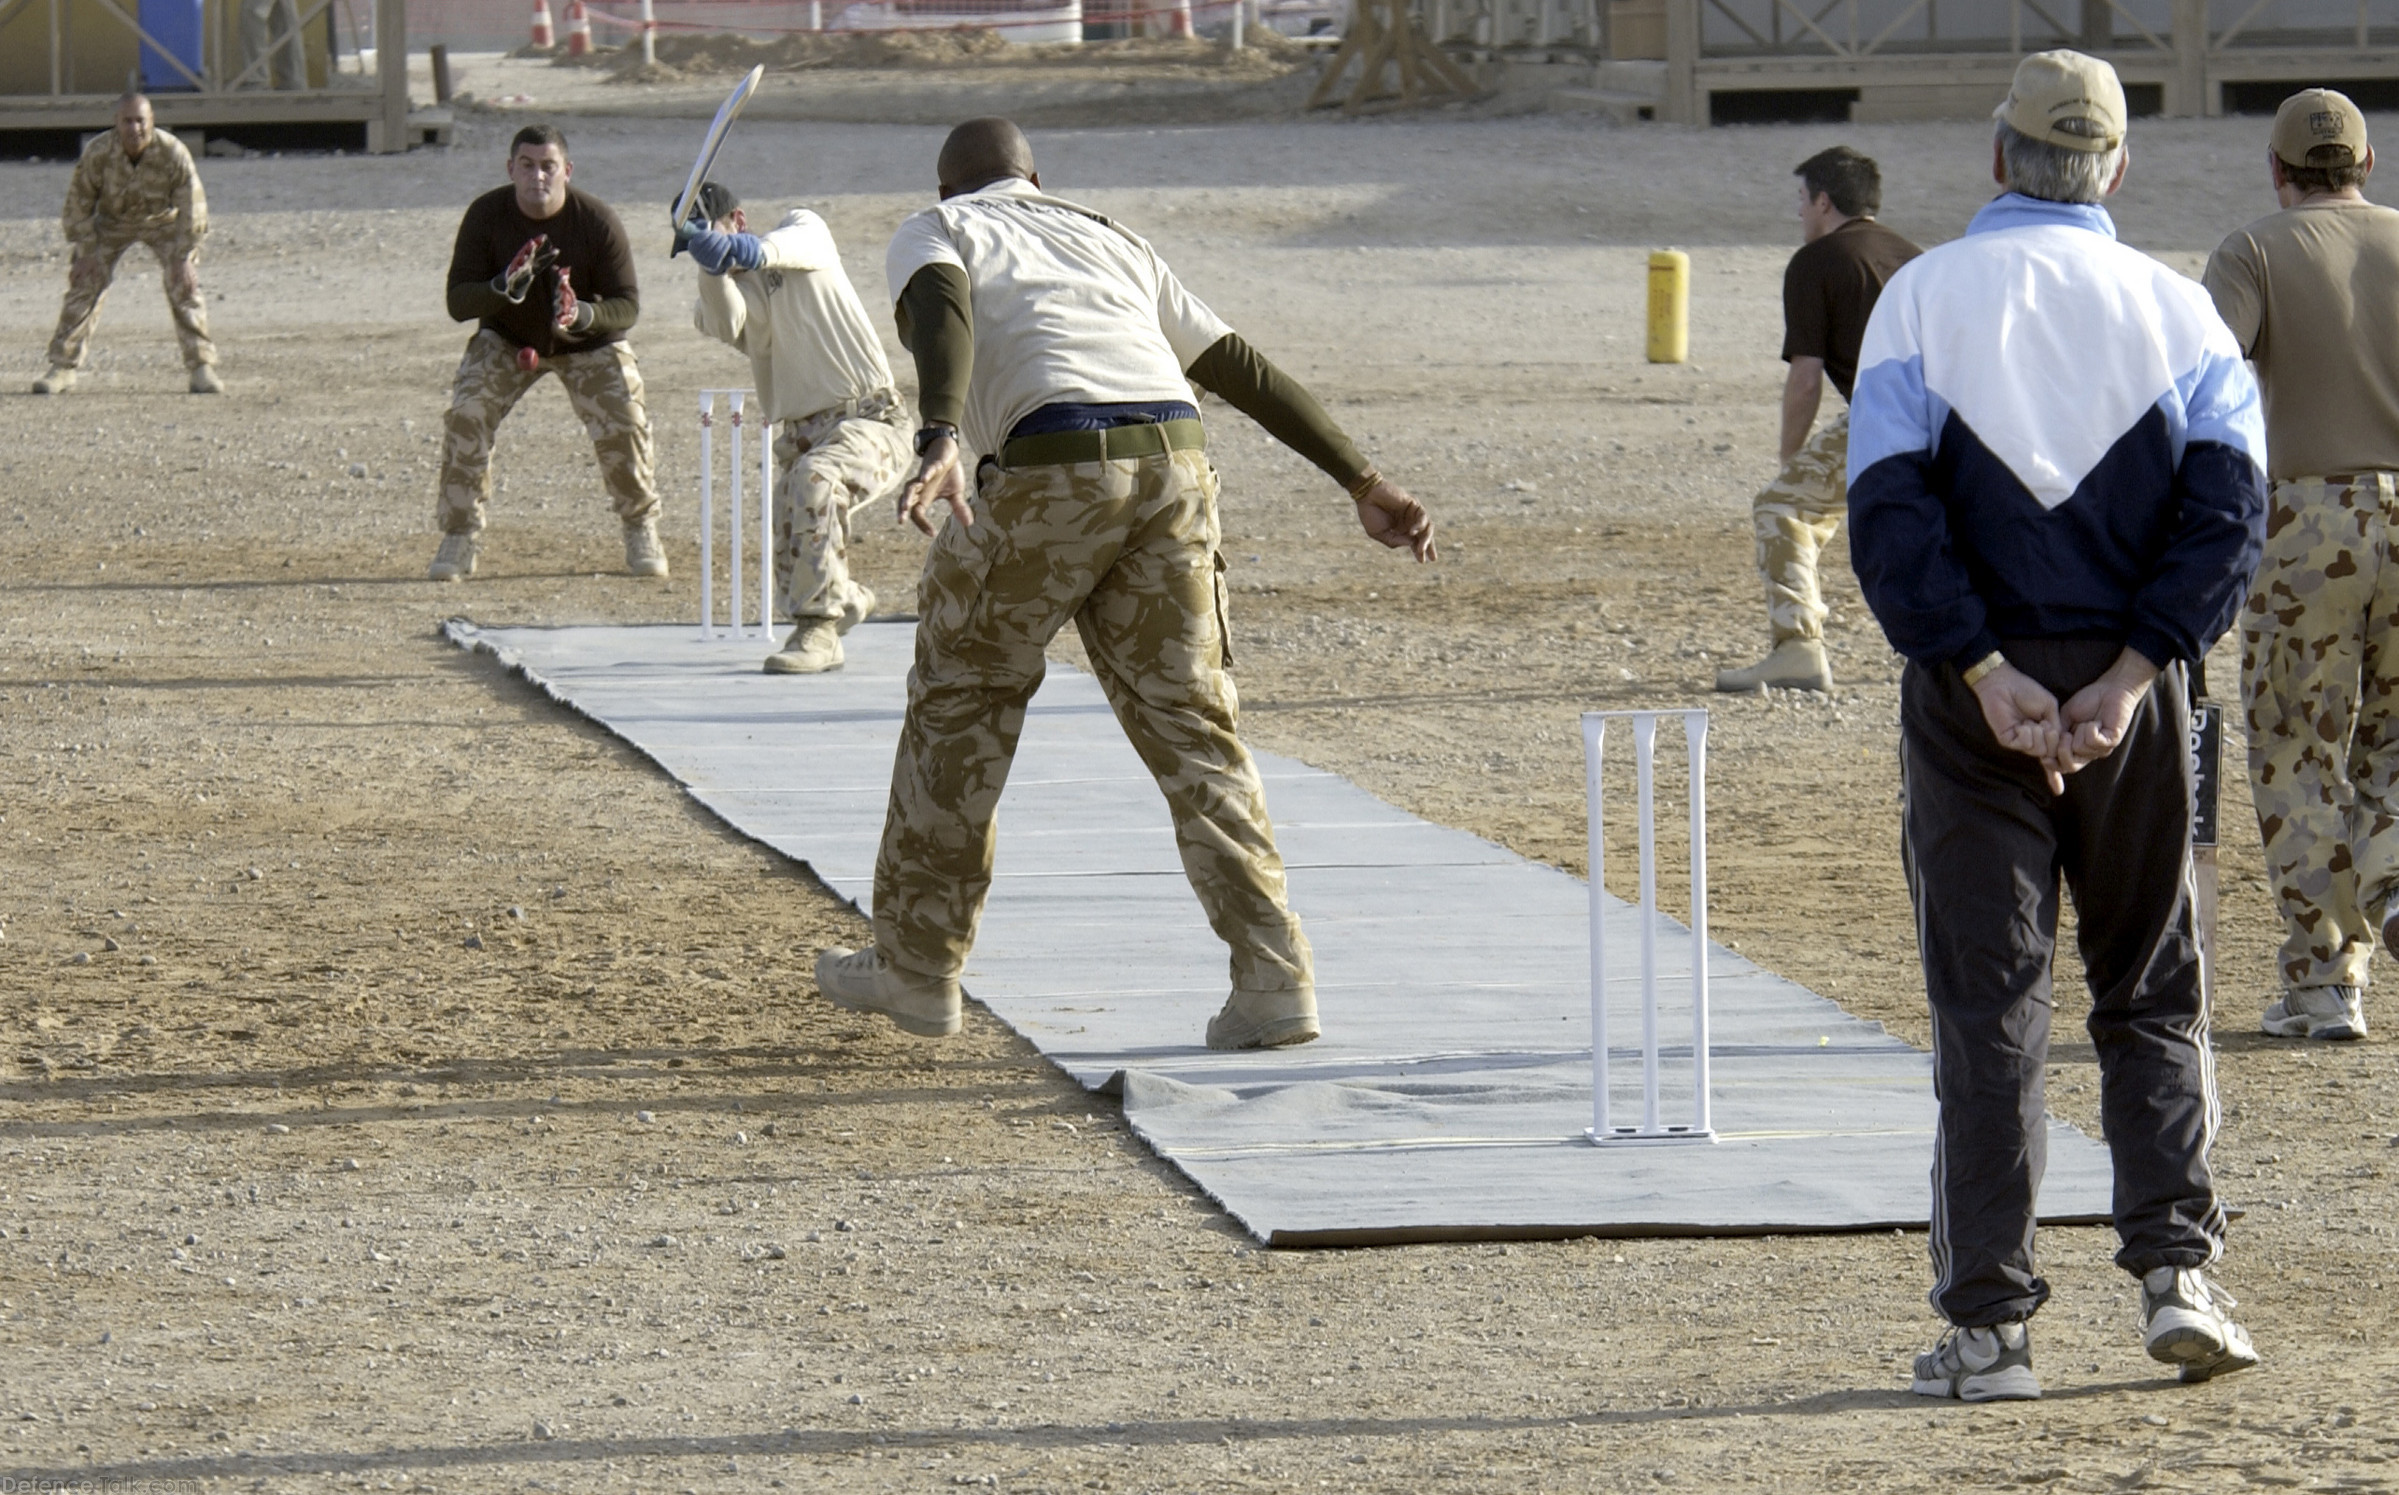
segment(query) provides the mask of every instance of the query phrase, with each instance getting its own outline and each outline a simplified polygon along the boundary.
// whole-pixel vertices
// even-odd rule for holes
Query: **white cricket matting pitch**
[[[1314,946],[1325,1037],[1299,1049],[1230,1055],[1204,1049],[1203,1028],[1226,994],[1226,961],[1183,877],[1163,804],[1091,677],[1056,664],[1033,704],[1001,810],[996,876],[966,990],[1087,1088],[1120,1090],[1129,1124],[1264,1242],[1291,1246],[1574,1236],[1832,1231],[1926,1225],[1934,1107],[1928,1056],[1719,945],[1712,954],[1715,1145],[1596,1149],[1582,1139],[1590,1120],[1587,889],[1581,881],[1482,839],[1410,816],[1336,776],[1272,754],[1258,754],[1295,904]],[[485,650],[641,750],[737,829],[808,865],[840,895],[867,907],[914,635],[908,623],[868,623],[847,636],[847,668],[815,678],[764,676],[759,641],[701,643],[694,625],[494,629],[454,620],[447,632],[462,647]],[[2040,1214],[2050,1223],[2108,1218],[2111,1170],[2101,1145],[2054,1120]],[[1611,1046],[1620,1056],[1617,1120],[1637,1105],[1637,910],[1611,900]],[[1660,929],[1664,1034],[1687,1034],[1688,932]],[[1668,1049],[1665,1121],[1688,1119],[1687,1048]]]

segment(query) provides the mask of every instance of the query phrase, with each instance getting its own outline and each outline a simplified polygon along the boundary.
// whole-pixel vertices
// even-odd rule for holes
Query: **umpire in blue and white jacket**
[[[2026,1323],[2050,1295],[2032,1250],[2046,1136],[2043,1090],[2060,879],[2073,896],[2102,1082],[2102,1120],[2114,1163],[2118,1264],[2141,1279],[2145,1348],[2191,1382],[2257,1363],[2255,1350],[2199,1270],[2218,1258],[2225,1222],[2207,1160],[2218,1117],[2192,908],[2187,670],[2232,621],[2260,556],[2266,496],[2260,396],[2238,346],[2199,285],[2119,242],[2101,201],[2123,181],[2126,112],[2121,84],[2106,62],[2061,50],[2027,57],[1997,115],[1993,176],[2005,189],[1955,242],[1929,251],[1890,280],[1865,331],[1851,412],[1852,557],[1870,607],[1907,665],[1901,690],[1904,847],[1931,1010],[1939,1114],[1933,1178],[1931,1301],[1952,1329],[1915,1363],[1915,1391],[1970,1400],[2038,1397]]]

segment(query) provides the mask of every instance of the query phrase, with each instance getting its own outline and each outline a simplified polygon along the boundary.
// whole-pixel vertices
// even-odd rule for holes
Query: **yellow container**
[[[1647,359],[1653,363],[1683,363],[1688,358],[1688,302],[1690,263],[1688,255],[1678,250],[1652,252],[1648,262],[1647,332]]]

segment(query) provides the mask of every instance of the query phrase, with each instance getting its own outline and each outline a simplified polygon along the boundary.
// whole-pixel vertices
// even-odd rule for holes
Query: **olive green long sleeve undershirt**
[[[1229,333],[1205,350],[1186,372],[1190,379],[1254,420],[1272,436],[1347,488],[1369,469],[1356,447],[1303,385],[1283,372],[1236,333]],[[915,359],[919,385],[919,407],[926,423],[961,425],[974,351],[970,285],[962,269],[951,265],[928,265],[917,271],[902,292],[896,310],[900,339]]]

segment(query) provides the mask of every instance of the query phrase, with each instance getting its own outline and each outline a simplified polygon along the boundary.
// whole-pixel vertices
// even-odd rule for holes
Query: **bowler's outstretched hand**
[[[904,486],[898,501],[898,516],[929,536],[936,531],[926,511],[934,502],[945,502],[959,525],[971,527],[975,520],[968,499],[964,469],[956,439],[944,436],[931,441],[921,456],[915,473]]]
[[[1972,685],[1992,735],[2002,746],[2041,760],[2052,795],[2063,794],[2064,783],[2059,759],[2062,736],[2058,702],[2046,688],[2011,665],[2003,663]]]
[[[1422,504],[1393,482],[1379,478],[1356,501],[1357,515],[1368,537],[1390,548],[1408,548],[1420,563],[1437,559],[1433,520]]]

